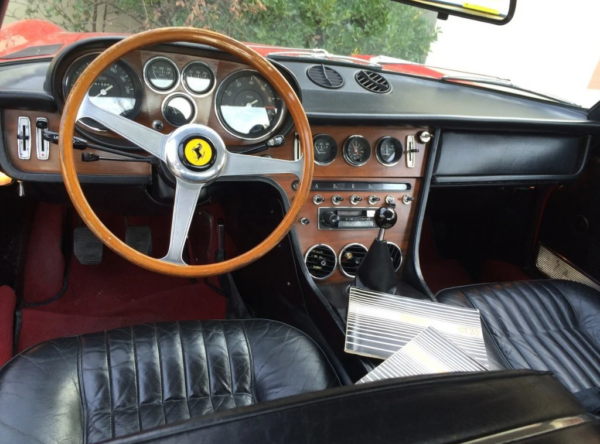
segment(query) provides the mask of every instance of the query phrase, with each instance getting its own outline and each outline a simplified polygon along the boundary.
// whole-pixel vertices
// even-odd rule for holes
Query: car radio
[[[377,228],[374,218],[376,210],[375,208],[358,208],[354,207],[346,208],[318,208],[318,229],[323,230],[343,230],[362,229]]]

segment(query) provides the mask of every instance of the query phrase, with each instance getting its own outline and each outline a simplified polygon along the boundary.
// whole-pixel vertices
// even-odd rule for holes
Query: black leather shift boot
[[[396,274],[394,270],[388,247],[387,242],[375,239],[362,262],[357,270],[354,285],[357,287],[380,292],[395,294],[398,282]]]

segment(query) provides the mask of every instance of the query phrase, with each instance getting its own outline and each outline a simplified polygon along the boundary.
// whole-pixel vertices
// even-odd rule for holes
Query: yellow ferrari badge
[[[202,139],[194,138],[187,142],[185,146],[184,153],[186,159],[191,165],[198,166],[205,166],[210,163],[210,162],[213,157],[213,153],[212,148],[209,143]]]

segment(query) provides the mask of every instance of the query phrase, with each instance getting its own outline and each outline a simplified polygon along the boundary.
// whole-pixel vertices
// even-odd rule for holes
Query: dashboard
[[[314,178],[310,195],[295,226],[298,246],[309,274],[319,283],[349,282],[377,232],[373,219],[374,209],[384,204],[395,204],[399,222],[386,234],[395,270],[401,275],[405,258],[415,241],[415,222],[423,213],[429,186],[554,183],[573,179],[581,173],[588,156],[592,135],[600,133],[600,125],[589,121],[581,110],[461,85],[454,85],[365,67],[273,56],[271,60],[300,96],[312,128],[315,161]],[[88,94],[97,106],[121,115],[166,134],[187,123],[202,123],[218,131],[230,151],[289,160],[296,159],[300,151],[290,116],[275,89],[254,70],[230,56],[210,48],[184,44],[174,44],[134,51],[111,66],[96,80]],[[0,100],[3,139],[0,148],[0,166],[6,173],[23,182],[61,183],[58,148],[41,137],[44,130],[59,132],[62,107],[71,88],[91,61],[117,38],[86,39],[67,48],[52,59],[16,65],[0,64]],[[81,182],[151,186],[162,180],[160,165],[130,159],[129,154],[142,152],[94,121],[78,122],[77,134],[96,145],[114,150],[110,153],[87,148],[88,158],[75,158]],[[271,180],[291,202],[298,184],[293,176],[271,176]],[[323,78],[338,85],[324,85]],[[9,77],[20,79],[11,83]]]

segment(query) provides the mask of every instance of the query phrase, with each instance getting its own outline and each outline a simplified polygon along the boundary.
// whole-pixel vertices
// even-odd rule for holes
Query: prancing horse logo
[[[211,145],[205,140],[199,138],[195,138],[188,141],[185,146],[184,151],[185,158],[189,164],[199,167],[208,166],[214,155]]]

